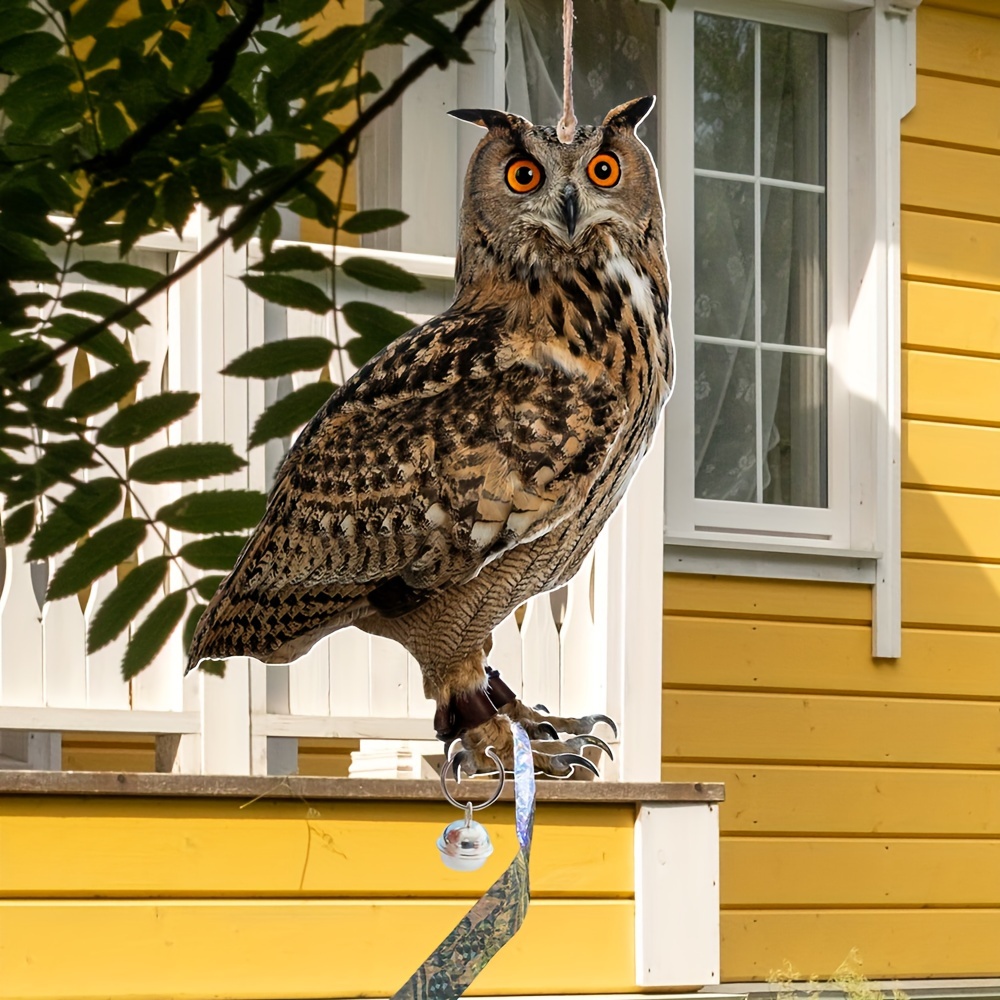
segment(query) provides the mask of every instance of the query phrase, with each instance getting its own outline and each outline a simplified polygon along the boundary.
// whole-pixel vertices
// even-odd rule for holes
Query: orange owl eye
[[[527,193],[536,189],[540,184],[543,177],[541,168],[535,161],[525,158],[520,158],[513,161],[508,165],[506,173],[506,182],[510,189],[517,193]]]
[[[619,181],[621,174],[621,168],[617,157],[610,153],[600,153],[591,160],[587,167],[587,173],[592,182],[601,187],[608,188],[615,186]]]

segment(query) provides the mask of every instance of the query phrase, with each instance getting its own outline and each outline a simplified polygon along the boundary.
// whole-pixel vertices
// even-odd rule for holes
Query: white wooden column
[[[621,781],[659,781],[661,776],[662,654],[662,608],[663,574],[662,538],[664,499],[664,432],[662,421],[649,452],[635,476],[624,501],[624,524],[622,532],[623,566],[609,581],[609,643],[620,643],[618,688],[620,700],[616,720],[620,725],[622,741],[618,775]],[[609,648],[609,667],[616,662],[614,650]]]
[[[645,803],[639,806],[635,827],[635,910],[636,984],[646,987],[699,987],[720,982],[719,867],[719,836],[718,803]]]

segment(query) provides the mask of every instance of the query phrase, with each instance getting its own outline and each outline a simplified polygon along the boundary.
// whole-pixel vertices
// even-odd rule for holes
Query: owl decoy
[[[492,745],[509,767],[513,752],[508,716],[527,728],[539,772],[562,777],[591,762],[580,753],[585,745],[606,745],[590,732],[607,717],[559,718],[523,705],[488,664],[492,628],[530,597],[565,584],[578,570],[647,450],[673,382],[673,362],[662,206],[654,162],[634,132],[655,101],[649,96],[614,107],[600,126],[578,126],[571,143],[560,143],[555,130],[500,111],[462,110],[451,114],[487,129],[468,166],[461,216],[454,302],[448,310],[401,336],[341,386],[300,434],[277,473],[264,517],[198,623],[189,653],[189,670],[203,659],[247,655],[268,663],[290,663],[334,630],[350,625],[400,642],[421,665],[425,694],[436,702],[435,728],[442,741],[462,741],[451,761],[469,774],[494,769],[484,750]]]

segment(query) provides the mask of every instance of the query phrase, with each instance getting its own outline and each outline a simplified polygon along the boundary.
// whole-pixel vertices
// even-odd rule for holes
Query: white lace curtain
[[[657,93],[657,25],[660,14],[654,5],[625,0],[586,0],[575,4],[574,59],[574,98],[576,114],[581,124],[599,124],[609,110],[626,100]],[[539,124],[556,124],[562,109],[562,0],[506,0],[507,79],[507,109]],[[640,138],[656,152],[656,110],[640,128]]]
[[[710,499],[818,506],[826,505],[825,350],[825,87],[822,37],[813,33],[700,14],[696,16],[695,129],[695,336],[696,495]],[[755,47],[760,49],[759,92],[755,86]],[[759,207],[755,205],[755,164],[761,178]]]

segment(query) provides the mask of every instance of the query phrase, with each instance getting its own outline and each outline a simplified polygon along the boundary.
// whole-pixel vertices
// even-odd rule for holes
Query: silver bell
[[[464,817],[449,824],[438,839],[437,844],[442,860],[447,867],[459,871],[474,871],[480,868],[493,851],[493,846],[486,830],[481,824],[473,819],[471,803],[466,803]]]

